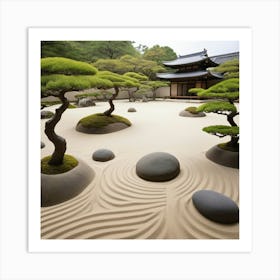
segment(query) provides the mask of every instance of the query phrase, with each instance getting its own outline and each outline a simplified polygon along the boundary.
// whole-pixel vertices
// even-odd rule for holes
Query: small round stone
[[[114,153],[110,150],[106,149],[101,149],[97,150],[93,153],[92,158],[93,160],[98,161],[105,162],[111,160],[115,157]]]
[[[239,222],[239,208],[233,200],[226,196],[220,193],[210,190],[201,190],[194,193],[192,197],[192,200],[197,210],[205,217],[215,222],[223,224],[233,224]]]
[[[137,162],[136,167],[136,172],[139,177],[143,179],[148,181],[159,182],[168,181],[176,177],[180,172],[180,165],[178,160],[172,155],[168,153],[160,152],[156,152],[147,155],[143,157]]]
[[[41,149],[45,147],[45,145],[41,140]]]
[[[136,109],[134,108],[130,108],[129,107],[128,112],[136,112]]]

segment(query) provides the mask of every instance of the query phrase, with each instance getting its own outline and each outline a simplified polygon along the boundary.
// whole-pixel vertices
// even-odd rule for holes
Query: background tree
[[[140,55],[138,51],[133,46],[133,42],[129,41],[41,41],[41,57],[63,57],[86,62],[93,62],[99,59],[113,59],[118,58],[126,54],[136,56]]]
[[[129,87],[125,89],[128,93],[130,102],[135,101],[136,97],[135,99],[134,93],[138,90],[141,83],[148,81],[148,77],[142,74],[134,72],[128,72],[124,74],[125,77],[129,77],[137,80],[140,84],[136,87]]]
[[[149,88],[152,93],[152,100],[156,100],[156,90],[159,88],[169,86],[169,82],[157,81],[146,81],[148,82],[144,82],[144,84],[146,87],[147,90]]]
[[[163,61],[173,60],[177,58],[177,55],[171,47],[165,46],[162,47],[158,45],[156,45],[150,48],[146,48],[144,52],[143,57],[144,59],[154,61],[158,63],[158,64],[162,64],[162,60]]]
[[[84,62],[80,62],[65,58],[55,57],[50,58],[41,58],[41,96],[53,96],[58,97],[62,104],[59,108],[56,109],[54,115],[45,125],[45,132],[48,138],[54,145],[55,149],[48,163],[50,165],[55,165],[55,166],[63,164],[64,155],[66,151],[66,140],[55,133],[55,127],[60,120],[63,113],[68,107],[69,102],[65,96],[65,93],[69,91],[77,91],[88,88],[106,86],[114,86],[108,81],[94,76],[97,72],[96,68]]]
[[[134,57],[130,55],[125,55],[121,57],[120,56],[120,60],[128,65],[130,65],[130,70],[128,71],[133,72],[140,73],[146,76],[151,80],[157,80],[156,73],[160,73],[168,71],[164,67],[158,64],[157,62],[144,59],[140,57]]]
[[[101,71],[108,71],[113,72],[119,74],[123,74],[127,72],[131,71],[132,68],[130,64],[125,61],[123,61],[119,59],[98,59],[93,65]]]
[[[226,149],[237,151],[239,150],[239,128],[237,124],[234,119],[239,113],[234,103],[239,99],[239,78],[230,78],[216,84],[209,88],[205,90],[198,92],[198,96],[210,98],[215,99],[222,99],[222,101],[214,101],[206,103],[198,107],[197,110],[199,112],[214,113],[224,115],[226,116],[230,126],[222,125],[218,125],[210,126],[203,128],[203,131],[216,136],[221,137],[229,136],[232,138],[229,142],[222,145],[223,148]],[[237,74],[236,67],[232,68],[232,64],[233,63],[236,65],[236,62],[231,63],[227,63],[218,67],[223,68],[228,77],[233,73]],[[212,70],[216,70],[216,68]],[[234,70],[232,73],[233,68]]]

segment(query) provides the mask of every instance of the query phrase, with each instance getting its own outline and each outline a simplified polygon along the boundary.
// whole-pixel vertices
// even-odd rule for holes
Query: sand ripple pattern
[[[193,193],[198,190],[209,189],[225,194],[239,204],[239,174],[238,170],[221,166],[211,162],[205,158],[204,154],[192,158],[186,157],[178,158],[181,165],[181,171],[178,177],[168,182],[147,182],[136,175],[135,167],[138,159],[116,160],[109,165],[103,171],[79,196],[65,203],[50,208],[42,208],[41,219],[41,236],[45,239],[169,239],[235,239],[239,237],[239,225],[222,225],[211,221],[203,217],[195,208],[191,199]]]

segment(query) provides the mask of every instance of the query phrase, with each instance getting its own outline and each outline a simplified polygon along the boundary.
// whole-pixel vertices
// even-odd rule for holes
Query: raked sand
[[[80,119],[90,114],[104,112],[108,107],[108,103],[102,101],[93,107],[66,110],[55,131],[67,140],[67,153],[83,160],[95,171],[95,178],[81,194],[71,200],[51,207],[41,208],[41,238],[46,239],[162,239],[239,239],[239,224],[229,225],[224,225],[213,222],[202,216],[193,205],[191,197],[195,191],[203,189],[210,189],[226,195],[239,204],[239,170],[222,166],[209,161],[204,155],[207,150],[218,143],[229,141],[225,138],[222,139],[209,135],[201,130],[205,126],[217,124],[227,124],[225,116],[210,113],[204,118],[195,118],[179,117],[179,112],[189,106],[195,106],[199,105],[183,102],[166,101],[140,102],[116,101],[114,114],[124,116],[132,122],[132,126],[127,129],[108,134],[98,135],[80,133],[75,130],[75,126]],[[136,163],[143,156],[153,152],[167,152],[175,156],[180,161],[181,173],[174,179],[167,182],[149,182],[137,177],[135,169]],[[106,162],[97,162],[92,160],[92,153],[96,150],[102,148],[111,149],[116,156],[113,160]],[[41,150],[42,157],[53,153],[53,145],[48,140],[44,133],[44,124],[46,120],[42,120],[42,140],[47,146]],[[134,114],[126,111],[132,106],[138,111]],[[46,109],[53,111],[55,107],[50,107]]]

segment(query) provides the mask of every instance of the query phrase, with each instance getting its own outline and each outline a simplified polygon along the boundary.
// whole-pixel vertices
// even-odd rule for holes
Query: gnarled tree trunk
[[[228,115],[227,116],[227,120],[231,125],[232,126],[237,126],[237,125],[234,120],[234,117],[238,115],[240,113],[236,112],[232,112]],[[227,143],[227,146],[231,147],[235,147],[237,148],[239,144],[238,145],[239,137],[240,136],[231,136],[231,138],[230,142]]]
[[[118,87],[114,87],[115,91],[115,95],[114,93],[111,98],[108,101],[110,105],[110,108],[102,114],[104,114],[106,116],[111,116],[111,115],[115,108],[113,102],[113,100],[117,97],[119,92],[119,88]]]
[[[49,140],[54,144],[55,148],[55,149],[48,164],[53,165],[61,165],[63,162],[64,155],[66,151],[66,143],[65,139],[60,136],[56,134],[54,130],[56,125],[60,120],[63,113],[68,107],[69,106],[69,102],[65,96],[64,97],[65,91],[58,96],[61,101],[62,101],[62,105],[58,108],[56,110],[54,115],[51,119],[46,122],[45,127],[45,132]]]

